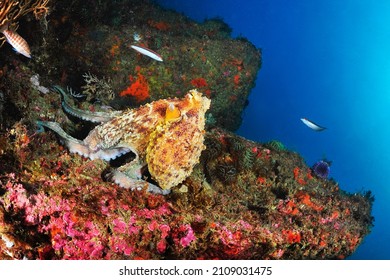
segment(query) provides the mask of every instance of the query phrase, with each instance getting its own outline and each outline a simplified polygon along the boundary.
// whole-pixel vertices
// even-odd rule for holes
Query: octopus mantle
[[[198,163],[201,152],[205,148],[204,139],[205,113],[210,105],[210,100],[194,89],[189,91],[183,99],[165,99],[152,102],[135,109],[124,111],[102,112],[89,112],[80,110],[69,105],[65,92],[59,87],[53,87],[57,92],[61,93],[63,99],[62,104],[63,109],[69,114],[88,121],[100,123],[88,135],[85,139],[81,141],[67,134],[57,122],[37,121],[38,125],[49,128],[58,134],[61,139],[71,152],[76,153],[93,160],[98,158],[108,161],[129,152],[133,152],[135,156],[134,160],[121,166],[109,174],[109,178],[124,188],[139,189],[147,187],[148,191],[163,194],[169,193],[171,188],[179,184],[190,175],[195,164]],[[158,186],[143,180],[141,170],[146,164],[153,180],[157,182]]]

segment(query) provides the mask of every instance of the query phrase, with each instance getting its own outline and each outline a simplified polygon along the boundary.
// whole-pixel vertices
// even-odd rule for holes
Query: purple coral
[[[313,165],[312,169],[315,175],[323,179],[325,179],[329,176],[330,168],[330,164],[328,161],[322,160],[317,162]]]

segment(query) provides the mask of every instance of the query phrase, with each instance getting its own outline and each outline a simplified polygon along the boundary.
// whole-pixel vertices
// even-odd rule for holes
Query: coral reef
[[[342,190],[336,181],[317,176],[298,154],[287,149],[280,142],[258,143],[239,137],[232,132],[239,126],[241,116],[261,62],[261,52],[245,39],[231,39],[229,27],[217,18],[200,24],[171,11],[166,11],[147,1],[93,1],[50,1],[53,11],[47,18],[52,23],[45,31],[45,25],[34,20],[27,25],[21,18],[19,29],[27,33],[34,58],[28,62],[3,47],[0,56],[0,259],[343,259],[351,255],[370,232],[373,222],[372,212],[373,197],[370,191],[351,194]],[[133,136],[143,136],[135,151],[108,161],[104,160],[129,151],[118,144],[135,123],[121,120],[126,113],[144,115],[156,104],[161,104],[160,113],[152,125],[142,118],[144,123]],[[108,179],[115,170],[124,170],[127,177],[133,170],[143,184],[157,185],[170,191],[162,195],[141,190],[129,190]],[[159,62],[138,54],[130,47],[134,41],[161,54],[165,61]],[[99,156],[88,159],[71,153],[67,148],[70,143],[94,156],[93,144],[102,145]],[[177,171],[177,162],[186,163],[179,180],[171,180],[163,168],[167,162]],[[121,92],[138,82],[148,86],[148,98],[143,98],[146,92],[121,96]],[[201,93],[202,106],[187,100],[187,93],[195,87]],[[38,131],[38,119],[57,131],[66,143],[59,142],[56,133]],[[87,137],[91,130],[95,137],[102,127],[110,129],[112,138]],[[183,143],[173,149],[163,149],[179,139],[196,142],[195,146]],[[61,98],[62,89],[56,85],[73,88],[71,97]],[[126,169],[138,156],[148,164]],[[173,153],[183,154],[186,149],[194,149],[191,158],[181,158]],[[98,120],[102,125],[87,122]],[[94,140],[86,145],[85,138]],[[79,122],[78,115],[87,120]]]
[[[13,153],[19,154],[18,163],[23,162],[23,173],[15,174],[16,168],[2,172],[0,179],[2,188],[0,234],[2,238],[0,253],[1,258],[60,259],[281,259],[340,259],[351,255],[369,232],[373,221],[370,214],[373,200],[370,192],[359,194],[347,194],[339,189],[337,183],[311,176],[310,170],[296,153],[285,151],[264,152],[265,148],[261,144],[248,141],[220,129],[214,129],[206,133],[206,143],[217,143],[218,151],[211,156],[204,152],[200,163],[188,178],[168,195],[163,196],[140,191],[129,191],[114,184],[102,181],[101,172],[109,165],[101,160],[90,161],[70,155],[66,150],[60,149],[51,134],[43,133],[26,136],[26,126],[20,125],[15,130],[15,145],[7,145],[0,159],[4,164],[4,158]],[[231,154],[232,147],[228,140],[241,141],[244,148],[257,155],[251,169],[241,169],[239,154]],[[225,171],[225,176],[220,175],[221,162],[229,166]],[[32,149],[32,145],[40,145],[41,149]]]

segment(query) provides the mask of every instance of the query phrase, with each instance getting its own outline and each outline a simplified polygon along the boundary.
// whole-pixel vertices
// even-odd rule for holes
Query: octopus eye
[[[172,103],[170,103],[167,108],[166,111],[165,120],[168,121],[174,121],[178,120],[181,116],[181,113],[179,109]]]

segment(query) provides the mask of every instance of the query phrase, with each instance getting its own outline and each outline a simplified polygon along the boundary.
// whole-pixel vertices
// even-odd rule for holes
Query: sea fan
[[[312,169],[315,175],[321,178],[325,179],[329,176],[330,168],[330,164],[328,161],[322,160],[313,165]]]

